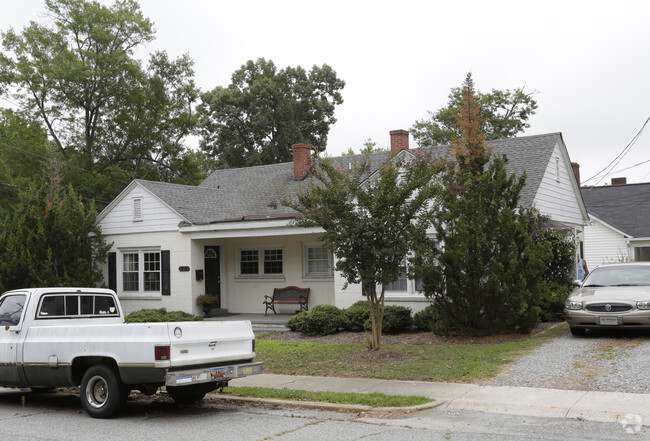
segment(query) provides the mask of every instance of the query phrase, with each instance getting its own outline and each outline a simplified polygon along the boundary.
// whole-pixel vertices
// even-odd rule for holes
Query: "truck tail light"
[[[255,339],[253,339],[252,342],[252,352],[255,353]]]
[[[168,345],[166,346],[155,346],[155,360],[158,361],[170,360],[170,346]]]

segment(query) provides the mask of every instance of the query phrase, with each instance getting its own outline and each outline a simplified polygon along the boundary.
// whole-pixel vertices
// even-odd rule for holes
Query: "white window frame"
[[[257,279],[262,278],[281,278],[285,277],[286,265],[286,254],[282,245],[274,244],[268,244],[265,245],[237,246],[235,259],[236,263],[236,272],[237,278],[253,278]],[[264,273],[265,251],[271,251],[274,250],[279,250],[282,254],[282,273]],[[257,263],[258,265],[258,270],[257,274],[241,274],[242,251],[257,251],[258,259]]]
[[[162,295],[162,253],[160,247],[148,247],[144,248],[127,248],[119,249],[117,267],[117,285],[120,294],[133,295],[139,294],[142,295]],[[138,254],[138,267],[137,271],[138,275],[138,290],[124,290],[124,254]],[[158,272],[159,276],[159,290],[149,290],[145,291],[145,272],[149,273],[154,272]],[[158,261],[159,267],[158,271],[145,271],[145,263],[144,256],[148,253],[158,253]]]
[[[308,278],[314,278],[333,277],[333,256],[331,251],[324,246],[326,245],[322,242],[304,242],[303,245],[302,261],[303,271],[303,277]],[[309,249],[313,249],[315,248],[323,248],[326,250],[328,258],[328,272],[309,272]]]

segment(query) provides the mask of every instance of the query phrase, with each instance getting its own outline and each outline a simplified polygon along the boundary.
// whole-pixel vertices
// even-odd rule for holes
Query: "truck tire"
[[[186,386],[169,386],[166,388],[168,393],[176,403],[185,404],[202,400],[207,393],[210,392],[218,387],[215,383],[205,383]]]
[[[119,378],[111,368],[105,365],[93,365],[85,373],[82,379],[80,391],[80,398],[83,409],[93,418],[109,418],[116,413],[120,405],[124,403],[128,396],[128,390],[121,382]]]

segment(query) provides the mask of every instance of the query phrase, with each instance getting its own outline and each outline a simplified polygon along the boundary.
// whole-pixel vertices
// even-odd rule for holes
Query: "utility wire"
[[[638,132],[633,138],[614,159],[601,170],[593,176],[582,182],[588,182],[598,177],[602,173],[611,167],[612,168],[619,164],[622,159],[628,154],[631,148],[637,141],[647,125],[650,121],[650,117],[648,117],[641,128]],[[604,174],[593,186],[598,185],[611,171]]]

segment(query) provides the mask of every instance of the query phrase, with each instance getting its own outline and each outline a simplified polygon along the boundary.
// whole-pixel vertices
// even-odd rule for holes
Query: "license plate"
[[[251,366],[246,366],[248,367],[243,367],[239,369],[240,376],[241,375],[248,375],[253,373],[253,367]]]
[[[617,317],[601,317],[599,318],[600,322],[600,325],[618,325],[618,321]]]
[[[224,377],[226,373],[226,368],[212,368],[211,371],[211,378],[214,379]]]

